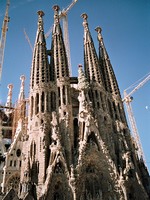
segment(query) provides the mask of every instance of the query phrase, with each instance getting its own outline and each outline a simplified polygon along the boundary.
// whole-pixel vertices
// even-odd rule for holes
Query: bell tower
[[[49,147],[50,139],[50,129],[49,125],[51,120],[51,114],[52,108],[50,103],[52,99],[51,94],[52,96],[52,83],[50,77],[50,69],[47,52],[45,36],[44,35],[43,21],[44,11],[38,11],[38,25],[35,43],[34,47],[32,63],[31,70],[30,82],[29,103],[28,129],[26,139],[23,144],[23,152],[24,156],[22,164],[21,179],[21,187],[23,192],[20,194],[23,196],[28,193],[29,187],[25,184],[27,179],[26,174],[31,177],[28,178],[33,185],[38,183],[40,186],[44,183],[46,175],[46,170],[48,166],[49,160],[50,151]]]

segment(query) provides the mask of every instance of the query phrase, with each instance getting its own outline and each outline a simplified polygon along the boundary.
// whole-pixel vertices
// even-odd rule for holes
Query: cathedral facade
[[[146,167],[142,159],[138,157],[136,143],[131,136],[128,126],[118,85],[108,54],[105,47],[100,27],[96,28],[99,47],[99,56],[97,54],[89,28],[88,21],[88,17],[86,13],[82,14],[84,33],[84,68],[79,64],[78,71],[78,77],[71,77],[69,71],[68,63],[65,45],[59,20],[59,8],[57,5],[53,7],[54,11],[54,22],[52,34],[51,51],[47,50],[43,24],[44,11],[38,11],[38,25],[34,49],[31,69],[29,98],[26,99],[24,93],[24,85],[25,77],[21,76],[21,85],[18,99],[18,103],[13,111],[15,119],[13,125],[13,141],[5,156],[5,162],[1,159],[0,166],[2,193],[4,199],[65,200],[146,200],[150,199],[150,178]],[[11,97],[11,87],[8,96]],[[8,104],[12,98],[8,98]]]

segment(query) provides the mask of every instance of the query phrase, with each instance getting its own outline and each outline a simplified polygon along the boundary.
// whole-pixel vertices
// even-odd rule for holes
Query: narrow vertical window
[[[35,108],[36,106],[35,110],[35,114],[38,114],[39,112],[39,94],[37,92],[36,97],[36,99]]]
[[[34,157],[36,154],[36,145],[34,141],[34,146],[33,153]]]
[[[14,167],[16,167],[16,159],[14,162]]]
[[[31,116],[30,116],[32,119],[33,113],[34,101],[33,96],[31,96]]]
[[[109,112],[111,117],[113,118],[113,113],[111,104],[109,100],[108,101],[108,106]]]
[[[58,87],[58,91],[59,103],[59,107],[61,105],[60,96],[60,87]]]
[[[42,92],[41,99],[41,112],[45,112],[44,111],[45,98],[44,92]]]
[[[67,87],[67,96],[68,102],[70,105],[70,91],[68,85]]]
[[[76,148],[78,144],[79,134],[78,120],[76,117],[73,121],[74,131],[74,147]]]
[[[117,112],[116,105],[113,101],[113,106],[115,115],[115,119],[119,119],[118,118]]]
[[[62,90],[63,98],[63,104],[66,104],[66,96],[64,95],[66,95],[65,91],[65,87],[64,85]]]
[[[51,92],[51,111],[55,111],[56,109],[56,96],[55,92]]]
[[[49,106],[49,93],[47,91],[46,96],[46,110],[49,111],[50,111]]]
[[[10,160],[10,166],[12,166],[12,160]]]

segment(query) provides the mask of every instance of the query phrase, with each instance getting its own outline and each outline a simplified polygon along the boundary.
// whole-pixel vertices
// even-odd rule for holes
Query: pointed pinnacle
[[[82,64],[79,64],[78,67],[81,68],[82,68]]]
[[[81,16],[83,19],[83,26],[87,32],[88,29],[88,23],[87,18],[88,20],[88,15],[85,13],[84,12]]]
[[[39,16],[38,20],[38,24],[39,30],[43,30],[43,21],[42,17],[44,16],[44,12],[40,10],[40,11],[37,12],[37,13]]]
[[[78,68],[79,66],[78,71],[78,88],[81,92],[81,90],[85,90],[89,89],[89,84],[86,77],[85,76],[84,72],[83,71],[82,66],[80,63],[79,65]]]
[[[58,12],[60,9],[58,5],[54,5],[53,8],[53,10]]]
[[[81,16],[86,22],[88,18],[88,15],[85,13],[84,12]]]
[[[102,32],[101,26],[100,28],[99,26],[95,28],[95,32],[96,30],[98,34],[97,39],[98,37],[98,41],[102,41],[103,40],[101,32]]]
[[[21,99],[24,95],[24,87],[25,77],[26,76],[22,75],[20,77],[21,82],[20,91],[19,95],[18,100],[22,100]]]
[[[95,28],[95,32],[96,30],[99,34],[100,33],[102,32],[102,28],[98,26]]]
[[[40,17],[44,16],[44,12],[41,10],[40,9],[37,13]]]
[[[21,74],[20,79],[22,82],[26,79],[24,75],[22,75]]]
[[[6,105],[10,105],[12,102],[12,94],[13,84],[8,84],[7,89],[8,87],[8,92]]]
[[[12,91],[13,87],[13,84],[8,84],[7,88],[10,90],[8,91]]]
[[[59,16],[58,12],[60,9],[58,5],[54,5],[53,7],[54,13],[54,24],[58,24],[59,22]]]

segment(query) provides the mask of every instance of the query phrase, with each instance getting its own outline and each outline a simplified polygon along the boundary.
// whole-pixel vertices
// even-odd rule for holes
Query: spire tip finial
[[[95,31],[98,31],[96,32],[101,33],[102,32],[102,28],[99,26],[98,25],[95,29]]]
[[[78,68],[82,68],[82,64],[80,64],[79,63]]]
[[[13,89],[13,84],[8,84],[7,88],[9,89]]]
[[[102,32],[102,28],[99,26],[98,25],[95,29],[95,32],[96,30],[98,34],[97,38],[99,42],[102,42],[103,38],[101,32]]]
[[[85,13],[84,12],[81,16],[83,19],[83,26],[87,32],[88,29],[88,23],[87,18],[88,20],[88,15]]]
[[[25,75],[21,75],[20,78],[20,80],[25,80],[26,79]]]
[[[85,20],[89,19],[88,18],[88,15],[85,13],[84,13],[80,16]]]
[[[58,5],[54,5],[53,8],[54,11],[59,11],[60,9]]]
[[[37,13],[40,17],[44,16],[44,12],[41,10],[40,9]]]

